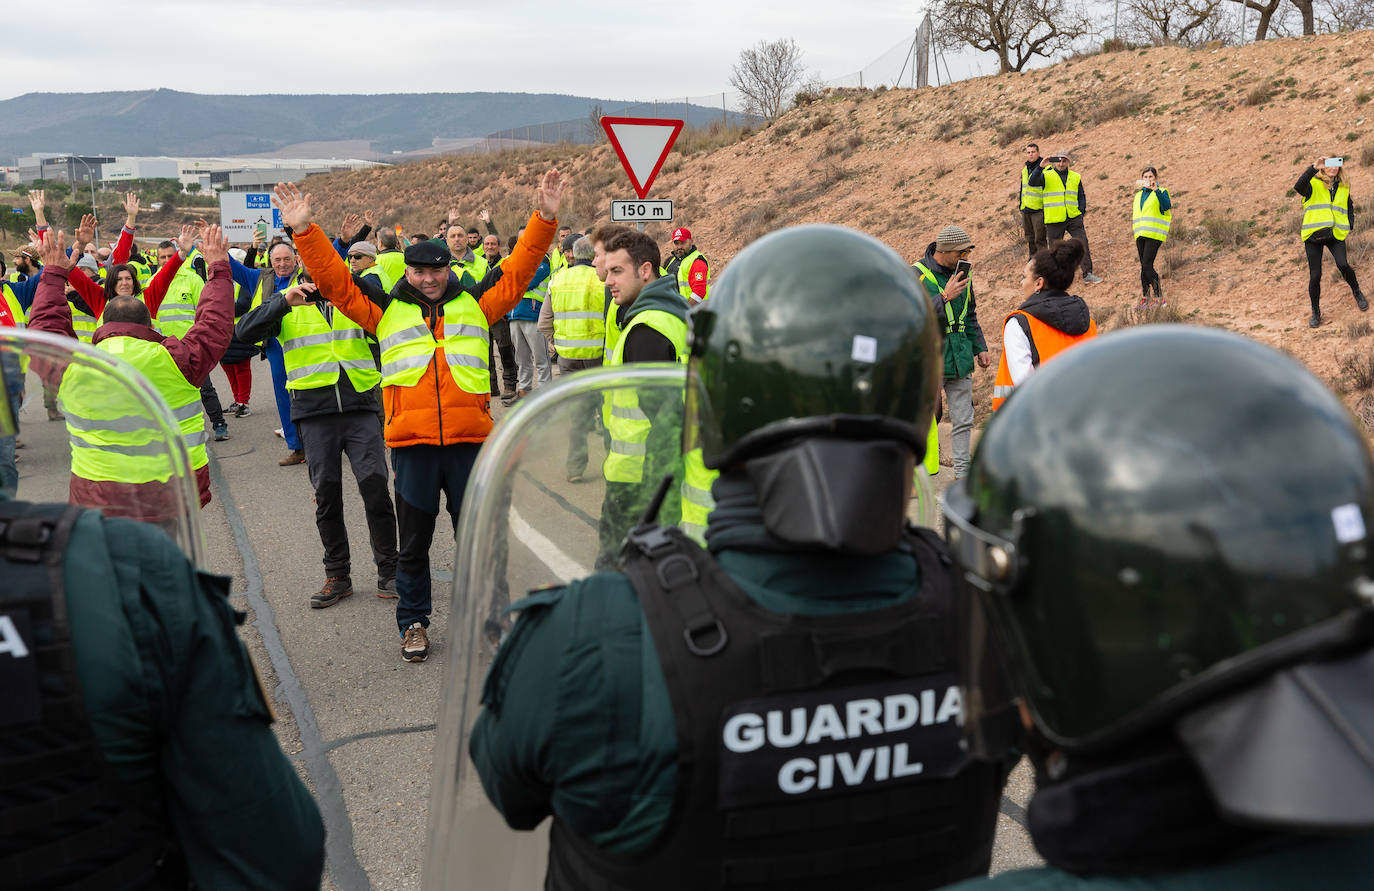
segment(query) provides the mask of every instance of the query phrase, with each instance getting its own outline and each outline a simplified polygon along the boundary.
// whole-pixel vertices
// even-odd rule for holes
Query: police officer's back
[[[807,226],[766,237],[734,259],[708,302],[694,310],[686,429],[699,432],[704,464],[719,471],[704,550],[676,531],[645,523],[630,535],[619,572],[607,572],[529,597],[490,669],[470,751],[487,794],[513,829],[531,829],[553,815],[547,886],[558,889],[755,887],[820,888],[933,887],[987,871],[1005,765],[970,763],[960,746],[962,707],[953,672],[953,585],[944,546],[933,534],[904,524],[913,471],[924,450],[939,382],[941,351],[931,309],[901,258],[878,241],[850,230]]]
[[[1001,757],[1006,715],[1022,714],[1038,784],[1028,810],[1031,838],[1050,866],[959,886],[1019,889],[1324,889],[1368,887],[1374,872],[1374,624],[1374,559],[1367,526],[1374,518],[1374,466],[1363,434],[1337,398],[1296,361],[1235,334],[1170,325],[1111,335],[1066,353],[1016,390],[986,427],[968,479],[946,492],[946,528],[952,551],[968,582],[967,665],[980,665],[983,642],[1003,642],[1015,696],[991,691],[974,672],[966,680],[967,727],[977,755]]]
[[[323,861],[323,828],[316,805],[282,752],[270,727],[271,713],[236,630],[236,617],[227,600],[228,578],[200,573],[162,528],[69,505],[42,505],[12,500],[0,492],[0,886],[7,889],[91,888],[305,889],[318,887]],[[0,343],[0,354],[24,349],[23,332]],[[57,341],[50,337],[41,361],[53,362]],[[9,421],[8,405],[0,399],[0,433]],[[84,381],[103,359],[86,347],[92,357]],[[163,428],[177,431],[164,404]]]

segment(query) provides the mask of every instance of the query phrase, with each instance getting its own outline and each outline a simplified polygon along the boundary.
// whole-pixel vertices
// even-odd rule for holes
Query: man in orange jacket
[[[296,249],[323,298],[380,342],[386,444],[391,447],[399,537],[397,624],[402,636],[402,660],[417,663],[427,658],[431,590],[429,552],[443,490],[452,524],[456,525],[468,476],[481,446],[492,427],[488,365],[490,324],[506,315],[521,298],[554,237],[564,182],[557,170],[549,170],[537,191],[537,208],[508,259],[479,282],[451,271],[449,250],[436,242],[415,243],[405,250],[406,273],[384,298],[370,297],[359,289],[327,236],[313,223],[309,197],[292,184],[278,184],[275,195],[284,221],[293,230]]]

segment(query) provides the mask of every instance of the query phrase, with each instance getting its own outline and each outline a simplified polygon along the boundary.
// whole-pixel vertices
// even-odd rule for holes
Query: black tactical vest
[[[753,602],[720,568],[712,556],[677,532],[655,528],[632,534],[624,571],[635,586],[663,668],[677,726],[678,768],[674,810],[663,836],[649,852],[631,857],[605,853],[554,819],[546,888],[570,891],[640,891],[644,889],[785,888],[789,891],[934,888],[988,872],[1003,777],[1001,766],[972,762],[961,749],[962,703],[954,675],[956,648],[953,586],[944,544],[927,529],[906,536],[920,567],[920,595],[897,606],[837,616],[813,617],[772,613]]]
[[[131,790],[112,773],[86,716],[67,617],[62,559],[71,530],[84,508],[0,501],[0,719],[0,888],[106,890],[187,887],[179,855],[173,850],[168,829],[132,800]]]

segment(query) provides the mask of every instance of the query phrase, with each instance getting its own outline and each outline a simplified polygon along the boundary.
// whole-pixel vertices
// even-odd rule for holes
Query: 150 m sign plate
[[[673,202],[669,200],[612,200],[611,205],[611,222],[646,222],[653,221],[668,222],[673,219]]]

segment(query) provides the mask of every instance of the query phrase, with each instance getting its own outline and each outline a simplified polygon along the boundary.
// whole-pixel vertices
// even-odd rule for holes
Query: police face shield
[[[4,371],[6,406],[14,413],[13,421],[23,429],[25,446],[17,496],[32,502],[68,502],[99,510],[106,515],[147,522],[163,529],[195,564],[205,552],[199,520],[199,492],[194,467],[205,467],[206,427],[195,388],[187,384],[187,405],[175,412],[151,381],[120,356],[123,338],[98,348],[72,338],[8,327],[0,335],[0,365]],[[31,423],[45,414],[45,403],[62,414],[62,423]],[[5,410],[0,409],[0,437],[3,433]]]
[[[1011,687],[995,623],[990,618],[986,601],[1011,594],[1020,567],[1015,543],[984,532],[973,523],[975,508],[964,480],[947,489],[941,502],[946,539],[955,563],[959,587],[956,605],[960,639],[958,669],[965,710],[964,734],[970,755],[982,761],[1001,760],[1016,747],[1023,733],[1019,707],[1021,701]]]
[[[683,492],[683,364],[638,363],[576,372],[526,398],[502,420],[483,447],[470,476],[458,529],[448,642],[451,652],[438,723],[424,888],[528,889],[542,887],[547,855],[548,821],[530,833],[511,830],[488,800],[469,755],[470,733],[487,697],[483,682],[503,640],[520,619],[519,600],[617,566],[627,534],[642,520],[669,473],[673,479],[657,510],[657,521],[665,527],[681,524],[688,498]]]

